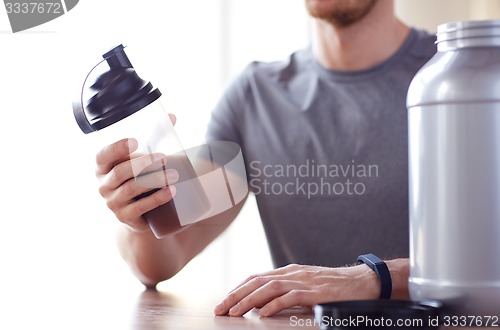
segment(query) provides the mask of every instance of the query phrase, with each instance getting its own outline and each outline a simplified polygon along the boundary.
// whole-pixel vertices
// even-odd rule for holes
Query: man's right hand
[[[168,183],[164,180],[160,180],[163,184],[158,187],[160,189],[149,195],[138,199],[136,197],[151,190],[151,184],[141,184],[134,177],[134,169],[142,168],[143,169],[149,168],[156,163],[159,169],[166,163],[166,156],[161,154],[145,155],[132,154],[137,150],[138,145],[136,139],[124,139],[103,148],[96,156],[96,175],[100,181],[99,192],[106,201],[108,208],[112,210],[119,221],[127,225],[132,229],[136,231],[147,231],[149,227],[142,215],[151,210],[170,201],[175,194],[175,187],[167,185],[178,180],[178,174],[175,170],[169,169],[156,172],[150,176],[160,176],[167,179]]]

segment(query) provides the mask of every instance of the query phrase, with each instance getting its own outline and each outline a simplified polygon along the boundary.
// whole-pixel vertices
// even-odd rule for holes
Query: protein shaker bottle
[[[437,30],[437,53],[415,76],[409,88],[407,101],[409,128],[410,249],[410,268],[409,289],[413,299],[437,299],[443,301],[452,314],[483,317],[500,314],[500,20],[455,22],[440,25]],[[476,319],[482,324],[474,323],[467,326],[485,326],[486,318]]]
[[[210,205],[191,163],[175,133],[172,122],[160,102],[161,92],[149,82],[139,77],[124,51],[124,47],[120,44],[103,55],[104,60],[91,70],[84,82],[79,100],[74,102],[73,109],[76,121],[84,133],[98,132],[102,147],[124,138],[135,138],[139,144],[138,148],[131,156],[130,165],[137,183],[143,186],[146,192],[136,197],[137,200],[169,185],[166,169],[175,169],[180,176],[175,184],[176,193],[172,201],[143,215],[154,233],[159,238],[179,230],[183,227],[203,219],[205,214],[209,211]],[[146,162],[137,160],[138,157],[149,158]],[[155,156],[167,155],[165,159],[156,159]],[[95,81],[89,83],[92,76],[96,76]]]

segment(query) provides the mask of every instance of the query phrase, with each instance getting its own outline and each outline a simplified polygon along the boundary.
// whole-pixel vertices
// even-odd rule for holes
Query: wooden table
[[[242,317],[214,316],[213,309],[216,304],[216,301],[192,299],[182,299],[164,292],[150,290],[142,293],[139,298],[137,305],[133,313],[133,317],[131,323],[131,330],[164,330],[168,329],[179,330],[196,330],[229,329],[233,330],[248,329],[293,329],[297,328],[314,329],[319,329],[319,327],[309,326],[305,326],[309,323],[313,322],[313,315],[310,310],[297,308],[284,311],[277,316],[261,318],[256,311],[251,311]]]
[[[245,329],[319,329],[319,326],[314,326],[314,318],[311,310],[299,308],[288,309],[273,317],[267,317],[261,318],[255,310],[244,315],[244,317],[215,316],[212,311],[217,302],[208,300],[188,299],[182,299],[178,297],[164,292],[152,291],[145,291],[140,296],[134,312],[130,330],[164,330],[168,329],[179,330],[199,330],[226,329],[236,330]],[[475,328],[479,329],[500,329],[498,328]],[[449,330],[454,328],[441,328]],[[472,328],[458,328],[462,329],[474,329]]]
[[[21,288],[16,295],[5,296],[0,294],[0,330],[30,330],[34,329],[47,330],[203,330],[224,329],[229,330],[252,329],[319,329],[319,327],[308,327],[292,326],[289,318],[312,322],[313,316],[311,312],[304,309],[292,309],[282,312],[279,316],[261,319],[256,311],[249,312],[243,317],[215,316],[213,310],[220,297],[206,298],[200,293],[201,298],[192,297],[153,290],[139,291],[126,288],[118,290],[89,285],[81,286],[75,285],[75,287],[52,287],[45,290],[32,290]]]
[[[286,310],[273,317],[261,318],[256,311],[250,311],[242,317],[214,316],[213,309],[220,298],[207,298],[202,291],[197,298],[154,290],[138,291],[131,291],[124,288],[117,291],[89,286],[70,288],[65,287],[51,288],[44,292],[22,291],[16,297],[11,296],[6,304],[0,303],[0,330],[29,330],[33,329],[50,330],[187,330],[235,330],[250,329],[255,330],[264,329],[268,330],[279,329],[319,329],[319,326],[314,326],[313,315],[310,310],[298,308]]]

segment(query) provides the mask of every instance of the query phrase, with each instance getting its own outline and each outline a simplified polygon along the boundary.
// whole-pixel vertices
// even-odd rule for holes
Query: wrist
[[[405,300],[410,299],[408,288],[409,266],[409,259],[405,258],[401,258],[399,259],[393,259],[385,261],[391,275],[392,283],[392,288],[391,299]],[[360,269],[358,277],[359,283],[363,283],[362,287],[357,288],[363,293],[363,296],[369,299],[379,299],[381,294],[381,286],[380,281],[377,275],[370,267],[365,264],[360,264],[354,267]]]
[[[380,281],[377,275],[370,267],[365,264],[354,265],[353,268],[357,269],[357,273],[358,273],[356,281],[359,285],[356,289],[359,294],[356,295],[357,299],[370,300],[379,299],[381,292],[381,286]]]
[[[369,253],[358,256],[357,261],[358,264],[364,264],[370,268],[377,276],[380,284],[380,292],[379,299],[390,299],[392,292],[392,281],[391,274],[386,263],[374,254]]]

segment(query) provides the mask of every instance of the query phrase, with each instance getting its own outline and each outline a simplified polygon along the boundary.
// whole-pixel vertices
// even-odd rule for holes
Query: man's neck
[[[313,33],[312,46],[314,56],[321,65],[329,69],[337,70],[354,71],[368,69],[386,60],[398,50],[405,40],[409,32],[409,28],[396,18],[393,11],[382,7],[386,5],[393,5],[388,2],[380,1],[378,5],[373,8],[372,11],[360,20],[346,27],[337,27],[328,22],[317,19],[313,20]]]

